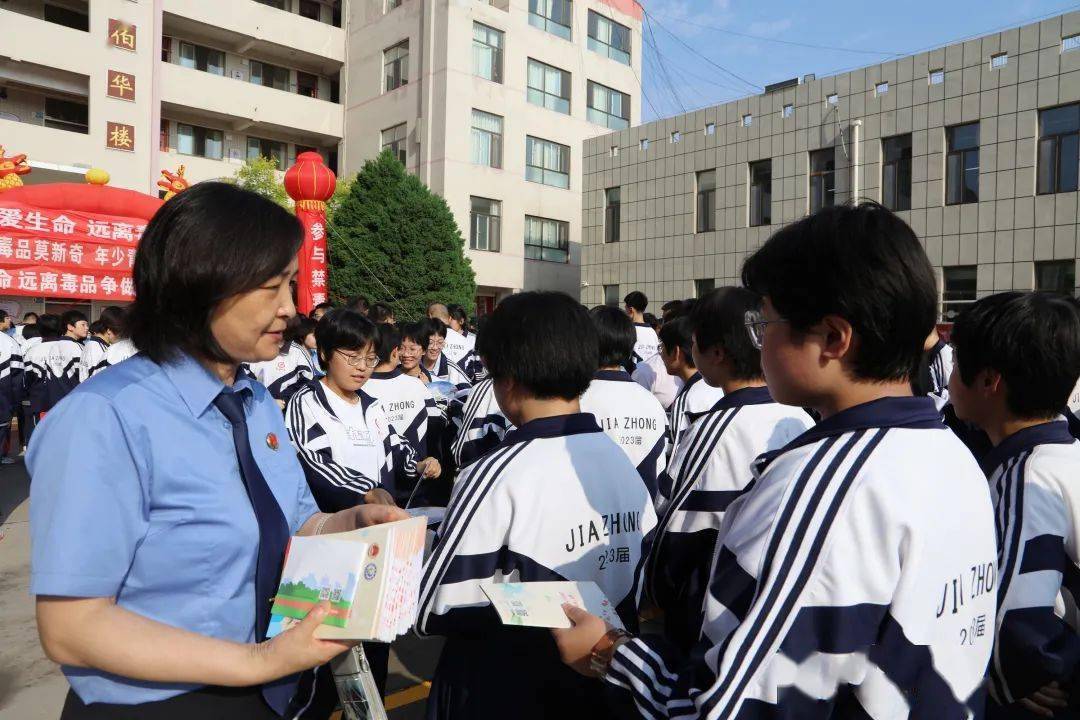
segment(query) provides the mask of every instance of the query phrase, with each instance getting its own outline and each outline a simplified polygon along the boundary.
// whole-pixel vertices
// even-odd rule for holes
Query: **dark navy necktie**
[[[260,642],[266,639],[272,601],[278,587],[283,558],[290,536],[289,528],[282,511],[252,453],[241,393],[225,390],[215,399],[214,404],[231,424],[234,443],[242,478],[258,523],[259,531],[259,543],[255,582],[256,641]],[[262,686],[262,694],[271,707],[283,716],[295,691],[298,675],[292,675]]]

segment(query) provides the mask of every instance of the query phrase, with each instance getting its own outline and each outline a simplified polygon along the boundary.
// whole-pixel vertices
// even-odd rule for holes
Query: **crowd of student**
[[[262,383],[284,414],[284,427],[321,515],[314,529],[361,506],[445,508],[422,579],[417,633],[446,637],[428,700],[428,718],[963,718],[1078,717],[1080,528],[1080,441],[1067,401],[1080,375],[1080,305],[1068,296],[1010,292],[981,299],[960,315],[948,345],[936,335],[937,293],[933,270],[917,237],[902,220],[877,204],[828,208],[780,230],[744,262],[741,287],[717,288],[699,299],[669,302],[654,319],[642,292],[627,294],[623,307],[586,308],[563,293],[527,292],[507,297],[474,329],[462,308],[432,303],[424,320],[398,322],[391,305],[358,299],[287,320],[276,358],[244,364],[245,381]],[[491,581],[596,581],[626,626],[618,629],[578,608],[565,607],[573,626],[563,631],[501,625],[480,587]],[[335,704],[328,672],[302,677],[287,715],[324,718]],[[124,325],[100,334],[110,350],[80,348],[89,370],[106,364]],[[54,353],[24,352],[25,367],[57,368]],[[250,489],[247,463],[267,464],[237,439],[241,475]],[[81,325],[71,314],[64,325],[71,361]],[[384,683],[387,648],[365,645]],[[659,632],[641,635],[640,617],[657,618]],[[154,372],[146,360],[127,374]],[[42,477],[57,470],[40,459]],[[48,413],[47,399],[30,410]]]

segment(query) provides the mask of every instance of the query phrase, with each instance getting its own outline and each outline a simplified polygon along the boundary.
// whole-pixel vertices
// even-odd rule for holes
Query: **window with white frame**
[[[752,114],[744,114],[742,117],[742,125],[745,127],[750,127],[752,124]]]
[[[406,40],[383,51],[384,78],[384,92],[389,92],[408,83],[409,40]]]
[[[826,100],[826,104],[829,106],[834,106],[838,105],[838,98],[839,100],[838,94],[832,93],[827,95]]]
[[[570,147],[565,145],[527,135],[526,142],[526,177],[528,181],[565,189],[569,187],[570,159]]]
[[[631,65],[631,31],[629,27],[620,24],[589,9],[588,16],[588,37],[587,46],[591,50],[623,64]]]
[[[472,59],[474,75],[494,82],[501,83],[503,74],[503,32],[480,23],[474,21],[473,28],[473,52]]]
[[[471,196],[470,229],[470,249],[493,252],[499,252],[500,248],[501,228],[501,201],[475,196]]]
[[[705,135],[715,135],[716,126],[715,123],[706,123],[704,130]]]
[[[529,259],[565,263],[569,261],[569,222],[525,215],[525,257]]]
[[[472,145],[471,160],[473,164],[497,168],[502,168],[503,126],[503,118],[497,115],[474,109],[472,113]]]
[[[406,143],[407,135],[407,124],[404,123],[382,130],[381,135],[381,150],[389,149],[393,155],[402,165],[406,165],[407,157]]]
[[[571,33],[573,12],[571,0],[529,0],[529,23],[533,26],[567,40],[571,40]]]
[[[940,69],[936,69],[934,70],[930,70],[928,74],[928,84],[933,85],[942,84],[944,81],[944,70]]]
[[[875,96],[881,96],[887,94],[889,90],[889,85],[887,81],[876,83],[875,88]]]
[[[587,117],[590,122],[616,130],[628,128],[630,120],[630,97],[626,94],[590,80],[587,84]]]
[[[782,117],[786,119],[792,117],[794,113],[794,108],[792,104],[785,104],[782,109]]]
[[[646,151],[649,146],[649,141],[646,137],[639,140],[639,149],[642,151]]]
[[[568,115],[570,114],[571,81],[570,73],[560,69],[529,58],[527,68],[527,98],[529,103]]]
[[[219,160],[223,158],[223,135],[222,131],[177,122],[177,153]]]
[[[1080,34],[1076,34],[1062,38],[1061,45],[1061,52],[1069,52],[1075,50],[1080,49]]]
[[[990,69],[999,69],[1005,67],[1008,63],[1008,52],[1003,52],[992,55],[990,59]]]
[[[681,131],[673,131],[670,135],[670,143],[674,144],[681,141]]]

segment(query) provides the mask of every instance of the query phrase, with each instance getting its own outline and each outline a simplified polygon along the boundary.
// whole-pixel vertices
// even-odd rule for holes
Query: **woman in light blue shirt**
[[[136,299],[130,311],[131,338],[141,353],[88,379],[53,409],[35,431],[27,462],[31,476],[32,593],[36,596],[38,627],[45,654],[63,666],[71,687],[61,718],[275,718],[302,707],[307,698],[294,698],[297,673],[328,661],[348,646],[313,637],[324,608],[317,609],[299,626],[269,641],[264,638],[272,598],[289,536],[341,531],[407,516],[394,507],[367,505],[332,514],[319,513],[289,441],[280,410],[265,388],[238,371],[240,364],[276,357],[287,321],[295,312],[291,291],[303,229],[293,215],[258,195],[221,183],[200,183],[167,202],[147,226],[134,265]]]

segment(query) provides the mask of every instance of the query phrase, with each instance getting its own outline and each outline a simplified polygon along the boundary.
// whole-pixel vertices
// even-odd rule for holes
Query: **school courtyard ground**
[[[58,667],[44,656],[38,642],[34,617],[33,599],[29,594],[29,480],[21,459],[16,464],[0,466],[0,720],[56,720],[59,716],[68,686]],[[386,703],[390,720],[418,720],[423,718],[428,685],[437,660],[440,644],[438,640],[420,640],[410,633],[396,643],[392,654]]]

